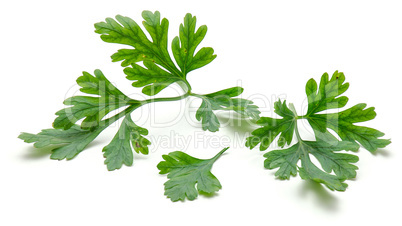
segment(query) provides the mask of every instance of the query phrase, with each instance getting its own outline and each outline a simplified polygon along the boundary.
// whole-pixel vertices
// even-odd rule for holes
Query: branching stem
[[[299,117],[297,114],[297,112],[293,104],[294,103],[289,103],[289,109],[294,113],[295,117],[295,133],[298,140],[298,142],[303,142],[302,138],[301,138],[298,128],[297,120],[300,119],[302,119],[302,117]]]

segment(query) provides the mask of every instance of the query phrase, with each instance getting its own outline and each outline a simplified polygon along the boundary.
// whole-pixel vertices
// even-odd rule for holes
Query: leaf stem
[[[159,102],[176,101],[184,99],[191,95],[191,87],[189,83],[187,81],[183,80],[184,84],[183,83],[179,84],[185,93],[186,91],[186,93],[180,96],[174,97],[153,98],[152,98],[140,101],[132,99],[131,100],[127,102],[127,105],[134,106],[134,108],[133,110],[142,106],[150,103]]]
[[[98,126],[96,130],[100,133],[102,131],[110,125],[119,119],[131,113],[138,108],[142,107],[142,106],[150,103],[159,102],[176,101],[184,99],[191,95],[191,88],[187,81],[185,81],[184,86],[185,87],[181,86],[181,87],[186,93],[180,96],[172,97],[156,98],[152,98],[140,101],[138,100],[132,99],[128,100],[125,104],[129,106],[126,109],[111,117],[101,121]]]
[[[227,147],[223,149],[212,158],[211,157],[211,161],[212,163],[216,161],[225,151],[229,149],[229,147]]]
[[[97,129],[103,130],[104,129],[122,117],[131,113],[138,108],[139,108],[147,104],[157,102],[161,102],[176,101],[184,99],[191,95],[191,87],[187,81],[185,81],[185,83],[179,86],[186,92],[186,93],[180,96],[173,97],[153,98],[148,99],[140,101],[139,100],[131,99],[125,103],[130,107],[128,107],[123,111],[109,118],[102,121],[101,120],[102,126]]]
[[[132,105],[131,105],[124,110],[117,114],[111,117],[101,121],[99,125],[101,125],[98,129],[102,130],[104,129],[122,117],[127,116],[125,115],[129,114],[137,108],[140,106]]]
[[[294,103],[289,103],[289,109],[294,113],[295,117],[295,133],[297,138],[300,143],[304,142],[303,141],[301,137],[298,129],[298,125],[297,120],[302,118],[297,115],[297,112],[293,104]]]
[[[198,94],[194,93],[190,93],[190,97],[191,96],[197,97],[202,99],[206,97],[205,96]]]
[[[309,117],[309,115],[305,115],[301,116],[297,116],[297,119],[308,119]]]
[[[140,101],[141,106],[142,106],[149,103],[158,102],[175,101],[176,101],[187,98],[190,94],[190,92],[188,92],[180,96],[174,97],[157,98],[148,99],[146,100]]]

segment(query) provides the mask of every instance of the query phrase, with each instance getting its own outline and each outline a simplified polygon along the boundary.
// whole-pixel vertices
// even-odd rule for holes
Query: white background
[[[0,35],[1,107],[0,209],[0,225],[205,225],[230,224],[269,225],[368,225],[401,225],[400,165],[402,161],[400,137],[400,91],[402,52],[402,5],[396,1],[152,1],[3,1],[0,5],[1,29]],[[195,93],[208,93],[241,84],[246,89],[242,97],[253,99],[261,106],[262,116],[272,116],[272,103],[279,97],[284,97],[302,113],[306,106],[304,86],[309,78],[319,80],[323,72],[332,73],[336,70],[344,72],[351,88],[345,94],[350,98],[349,107],[361,102],[376,107],[377,119],[363,124],[381,130],[394,142],[374,155],[362,148],[357,154],[360,158],[357,179],[348,182],[349,186],[346,192],[332,192],[320,185],[301,180],[298,176],[287,181],[275,180],[274,172],[263,168],[263,152],[244,148],[244,137],[253,130],[253,126],[226,125],[217,133],[204,132],[194,119],[194,108],[198,104],[185,101],[150,105],[134,113],[133,118],[150,130],[151,152],[148,156],[135,154],[133,166],[109,173],[103,163],[102,147],[109,143],[119,125],[113,125],[102,134],[84,151],[71,161],[50,161],[48,150],[38,150],[16,138],[20,132],[36,133],[50,126],[55,117],[54,112],[63,108],[62,101],[76,92],[75,79],[84,71],[92,72],[98,68],[119,88],[134,98],[139,96],[140,89],[133,88],[125,78],[119,63],[112,63],[109,56],[122,46],[104,43],[94,31],[93,24],[118,14],[128,16],[140,23],[142,10],[158,10],[170,21],[169,40],[178,34],[178,27],[187,11],[197,16],[198,25],[207,24],[208,33],[201,46],[212,46],[218,56],[213,63],[188,75]],[[163,154],[179,150],[200,158],[209,158],[227,145],[232,146],[215,164],[212,170],[224,187],[213,197],[200,196],[197,200],[173,203],[163,195],[163,184],[166,180],[166,175],[159,175],[156,166]],[[177,95],[173,86],[158,96]],[[306,126],[304,136],[310,135]],[[220,115],[223,125],[226,116]]]

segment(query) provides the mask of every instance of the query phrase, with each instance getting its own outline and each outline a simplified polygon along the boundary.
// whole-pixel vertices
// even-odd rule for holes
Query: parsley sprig
[[[52,151],[50,158],[58,160],[72,159],[80,153],[107,127],[119,120],[121,124],[116,134],[103,149],[104,161],[109,171],[119,169],[124,165],[129,166],[133,165],[134,153],[148,155],[151,143],[147,137],[149,131],[135,123],[131,117],[138,108],[151,103],[177,101],[192,97],[201,99],[201,104],[195,115],[204,131],[217,132],[221,126],[215,111],[234,111],[260,126],[247,138],[246,145],[251,149],[259,145],[260,150],[266,150],[279,135],[278,144],[282,149],[274,150],[265,154],[264,166],[268,169],[278,169],[275,174],[279,179],[287,179],[298,174],[304,179],[309,179],[322,183],[332,190],[344,191],[347,186],[345,180],[356,177],[358,157],[341,151],[357,151],[360,145],[371,152],[388,145],[391,140],[381,139],[383,133],[375,129],[355,124],[373,119],[376,115],[373,107],[366,108],[366,104],[358,104],[348,109],[334,113],[323,112],[328,110],[342,108],[347,104],[348,98],[342,95],[349,87],[343,74],[336,71],[331,78],[325,72],[318,86],[314,78],[308,81],[306,87],[308,109],[305,115],[299,116],[293,105],[280,100],[274,103],[275,111],[281,118],[261,117],[257,106],[250,100],[239,98],[243,91],[243,87],[234,87],[207,94],[194,93],[187,77],[191,71],[198,69],[211,63],[216,57],[211,47],[199,47],[207,32],[206,25],[196,27],[196,17],[187,13],[179,29],[179,34],[171,41],[171,53],[168,48],[168,35],[169,21],[165,18],[161,19],[160,12],[142,12],[144,30],[131,18],[118,15],[95,24],[95,30],[105,42],[126,45],[125,49],[120,49],[111,56],[112,62],[120,62],[127,79],[132,82],[133,87],[142,88],[142,93],[151,98],[143,100],[132,99],[112,84],[100,70],[95,70],[93,74],[85,72],[76,80],[82,94],[64,100],[66,107],[56,112],[57,116],[53,123],[53,128],[43,130],[37,134],[21,133],[19,138],[37,148],[49,147]],[[220,190],[222,186],[217,178],[210,172],[213,164],[228,148],[224,149],[210,159],[198,159],[178,150],[163,156],[163,160],[157,166],[161,174],[167,174],[168,180],[165,184],[165,195],[173,201],[196,198],[199,193],[210,194]],[[314,130],[315,140],[305,140],[300,136],[297,121],[305,118]],[[153,97],[164,89],[176,82],[182,89],[182,95],[171,97]],[[315,157],[321,165],[315,165],[311,159]],[[284,145],[290,145],[295,140],[292,146],[284,149]],[[338,136],[333,135],[330,130],[334,131]]]
[[[66,108],[56,112],[57,116],[53,123],[53,128],[43,130],[37,134],[23,133],[18,137],[28,143],[33,143],[36,148],[49,147],[52,151],[51,158],[59,160],[66,159],[72,159],[85,149],[103,130],[118,120],[122,120],[119,130],[108,145],[103,148],[104,162],[110,171],[118,169],[124,165],[129,166],[133,165],[133,150],[137,153],[148,154],[151,143],[147,138],[148,130],[135,124],[131,117],[135,110],[147,104],[159,102],[178,101],[191,96],[203,100],[196,114],[196,119],[200,121],[202,129],[214,132],[219,131],[220,123],[214,111],[221,110],[232,110],[247,118],[258,120],[259,114],[258,107],[248,100],[237,97],[243,92],[243,88],[235,87],[204,95],[194,93],[187,79],[189,73],[206,65],[213,61],[217,57],[211,47],[203,47],[195,51],[207,33],[207,26],[196,27],[196,18],[188,13],[179,28],[179,35],[174,38],[171,43],[173,60],[168,49],[168,31],[169,23],[166,18],[161,19],[159,12],[144,11],[142,14],[144,31],[132,18],[117,15],[114,19],[108,18],[103,22],[95,23],[95,32],[99,34],[102,40],[106,42],[126,45],[128,47],[119,50],[111,56],[113,62],[120,62],[127,79],[132,82],[133,87],[142,88],[142,93],[152,97],[146,100],[138,100],[130,98],[113,85],[100,70],[95,70],[93,75],[85,71],[77,80],[81,92],[88,95],[73,96],[64,101]],[[154,96],[173,83],[179,84],[183,92],[181,96],[154,98]],[[198,183],[204,192],[214,192],[221,184],[217,183],[207,184]],[[193,168],[200,168],[200,172],[206,169],[204,164],[192,164]],[[177,196],[168,191],[169,197],[178,197],[182,199],[182,193]],[[184,153],[177,152],[171,155],[184,156]],[[214,161],[209,161],[207,165],[211,166]],[[188,186],[183,183],[176,186]],[[195,198],[187,194],[188,199]],[[113,112],[119,112],[109,117]],[[151,39],[147,38],[146,31]]]
[[[325,185],[331,190],[344,191],[347,186],[344,180],[355,178],[357,167],[353,163],[358,162],[358,157],[352,154],[340,153],[340,151],[357,151],[361,145],[370,152],[375,152],[378,148],[382,148],[391,143],[389,139],[379,139],[385,134],[373,128],[355,125],[354,123],[364,122],[373,119],[376,115],[373,107],[366,108],[366,104],[358,104],[348,109],[334,113],[322,113],[323,111],[342,108],[347,104],[348,100],[347,96],[340,96],[349,88],[349,83],[345,83],[345,77],[343,73],[336,71],[329,80],[328,73],[324,73],[318,87],[315,80],[311,79],[307,82],[306,91],[308,102],[308,109],[306,114],[299,117],[293,104],[287,105],[285,101],[278,100],[274,105],[275,113],[283,118],[277,118],[263,117],[255,123],[261,127],[253,131],[251,136],[247,138],[246,146],[252,149],[259,144],[261,152],[267,149],[279,135],[277,143],[280,148],[291,144],[295,133],[297,143],[288,148],[270,151],[264,155],[266,159],[264,163],[265,168],[270,169],[279,168],[275,174],[280,179],[288,179],[292,176],[297,176],[297,171],[303,179],[310,179]],[[315,136],[315,141],[308,141],[301,138],[297,123],[298,119],[306,119],[313,129]],[[322,169],[311,161],[312,155],[318,160]],[[333,130],[340,138],[335,137],[329,130]]]
[[[229,147],[222,150],[212,158],[208,159],[198,159],[180,151],[172,152],[167,155],[162,156],[164,160],[159,163],[156,167],[160,170],[160,174],[168,174],[167,176],[169,180],[165,183],[165,195],[173,201],[185,200],[186,196],[189,200],[194,200],[198,195],[200,193],[209,195],[221,189],[222,186],[217,178],[210,172],[213,164]]]

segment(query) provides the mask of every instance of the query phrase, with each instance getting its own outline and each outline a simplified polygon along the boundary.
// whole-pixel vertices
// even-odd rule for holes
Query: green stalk
[[[141,106],[142,106],[149,103],[158,102],[175,101],[181,100],[186,98],[190,95],[190,91],[188,92],[183,95],[175,97],[158,98],[154,98],[141,101],[140,100]]]
[[[229,149],[229,147],[227,147],[225,148],[218,153],[212,158],[210,159],[212,164],[214,162],[225,152],[225,151]]]
[[[298,142],[302,143],[303,141],[299,133],[297,120],[302,118],[298,116],[297,113],[297,112],[293,104],[294,103],[289,103],[289,109],[294,113],[295,117],[295,133],[298,140]]]
[[[99,125],[102,125],[96,129],[102,131],[116,121],[121,118],[132,112],[140,106],[131,105],[124,110],[117,114],[111,117],[101,121]]]

